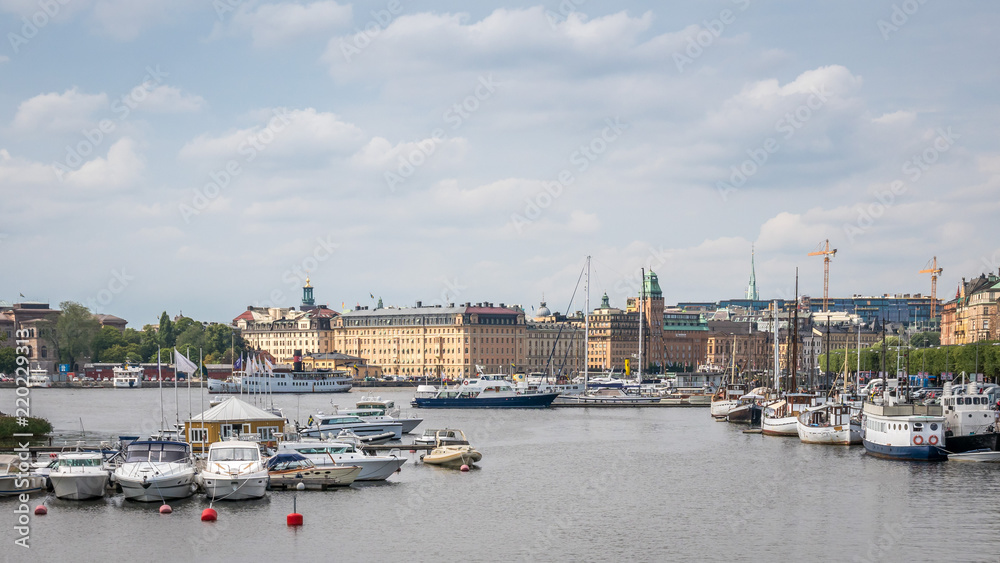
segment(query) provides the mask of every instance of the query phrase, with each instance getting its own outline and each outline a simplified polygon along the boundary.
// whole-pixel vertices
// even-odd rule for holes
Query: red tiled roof
[[[247,310],[232,320],[234,324],[235,323],[240,320],[253,321],[253,315],[251,311]]]
[[[310,311],[309,314],[310,317],[319,318],[332,318],[340,315],[337,312],[327,308],[325,306],[321,306],[317,308]]]

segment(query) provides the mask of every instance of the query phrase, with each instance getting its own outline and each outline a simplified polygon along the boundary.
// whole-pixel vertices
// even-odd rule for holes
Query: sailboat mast
[[[780,392],[781,387],[780,382],[780,366],[779,343],[778,318],[778,301],[774,299],[773,306],[773,360],[775,388],[776,391]]]
[[[584,315],[585,319],[585,338],[584,361],[584,391],[586,392],[589,379],[589,317],[590,313],[589,288],[590,264],[591,258],[588,254],[586,261],[585,305]]]
[[[793,322],[790,333],[791,343],[791,357],[789,358],[790,384],[790,388],[794,393],[797,389],[797,384],[796,380],[798,360],[797,338],[798,336],[797,324],[798,316],[798,268],[796,268],[795,299],[793,306]]]
[[[161,352],[160,346],[158,346],[157,363],[158,382],[161,407],[161,419],[160,423],[161,427],[165,425],[165,418],[163,401],[162,384],[162,375],[160,354]]]
[[[639,349],[637,379],[640,386],[642,382],[643,352],[644,346],[643,333],[643,329],[645,312],[643,307],[645,283],[645,278],[644,267],[641,270],[641,284],[639,302]]]

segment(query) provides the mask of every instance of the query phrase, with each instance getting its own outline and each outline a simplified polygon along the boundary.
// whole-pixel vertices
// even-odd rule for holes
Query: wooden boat
[[[797,424],[799,415],[810,407],[814,406],[817,398],[813,393],[789,393],[781,400],[767,405],[764,409],[762,421],[762,433],[766,435],[779,436],[798,436]]]
[[[279,488],[283,489],[292,488],[297,488],[300,483],[307,489],[318,490],[326,490],[331,487],[342,487],[351,485],[361,473],[363,467],[354,465],[342,465],[318,467],[310,460],[301,454],[294,452],[282,452],[268,459],[267,466],[271,489]]]
[[[861,426],[857,408],[852,406],[838,403],[827,403],[807,410],[799,415],[797,423],[797,432],[801,441],[807,443],[833,445],[849,445],[862,443]]]

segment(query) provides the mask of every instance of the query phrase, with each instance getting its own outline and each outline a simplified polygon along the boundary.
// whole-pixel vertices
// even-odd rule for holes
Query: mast
[[[775,391],[780,393],[780,364],[779,345],[778,322],[778,301],[774,299],[773,306],[773,328],[773,363],[774,371]]]
[[[639,351],[637,376],[638,382],[641,386],[642,380],[643,354],[644,345],[643,330],[645,312],[643,307],[645,283],[645,278],[644,267],[640,270],[642,275],[639,302]]]
[[[793,324],[790,331],[791,341],[791,356],[789,360],[790,382],[790,387],[793,393],[797,390],[797,384],[796,380],[798,360],[798,350],[797,341],[798,333],[797,329],[798,311],[798,268],[796,268],[795,299],[793,307]]]
[[[165,426],[165,418],[163,401],[162,386],[162,374],[160,356],[161,351],[160,346],[158,346],[157,363],[158,382],[159,386],[159,392],[161,407],[161,426]]]
[[[585,308],[584,312],[585,320],[585,338],[584,361],[584,392],[586,392],[589,379],[589,317],[590,313],[589,288],[590,264],[591,258],[588,254],[586,260],[586,266],[585,301]]]

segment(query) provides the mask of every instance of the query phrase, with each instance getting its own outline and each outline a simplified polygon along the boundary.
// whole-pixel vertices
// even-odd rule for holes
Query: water
[[[160,516],[157,505],[124,502],[120,494],[87,503],[46,498],[49,514],[31,518],[31,550],[4,546],[2,554],[9,561],[129,559],[147,561],[244,561],[252,559],[311,560],[501,561],[512,560],[595,561],[629,559],[641,561],[999,561],[1000,547],[1000,467],[984,464],[891,462],[864,456],[863,449],[804,445],[796,439],[743,434],[740,428],[711,420],[707,408],[650,409],[442,410],[415,410],[426,419],[419,429],[448,426],[463,429],[484,456],[480,468],[467,473],[410,463],[388,481],[325,492],[272,492],[261,501],[216,503],[217,523],[200,523],[200,512],[210,504],[202,495],[171,503],[175,513]],[[148,434],[160,425],[159,391],[32,389],[32,413],[48,418],[62,437],[104,441],[120,434]],[[277,397],[287,416],[304,420],[315,408],[329,411],[331,399],[346,408],[363,394],[357,389],[348,394]],[[0,510],[7,513],[3,534],[13,542],[14,499],[0,499]],[[298,530],[285,527],[295,497],[306,524]],[[406,406],[413,390],[381,390],[377,392]],[[166,417],[174,421],[174,394],[164,390]],[[14,402],[13,390],[0,390],[0,410]],[[180,391],[181,419],[187,415],[187,393]],[[201,412],[200,396],[194,396],[193,413]]]

